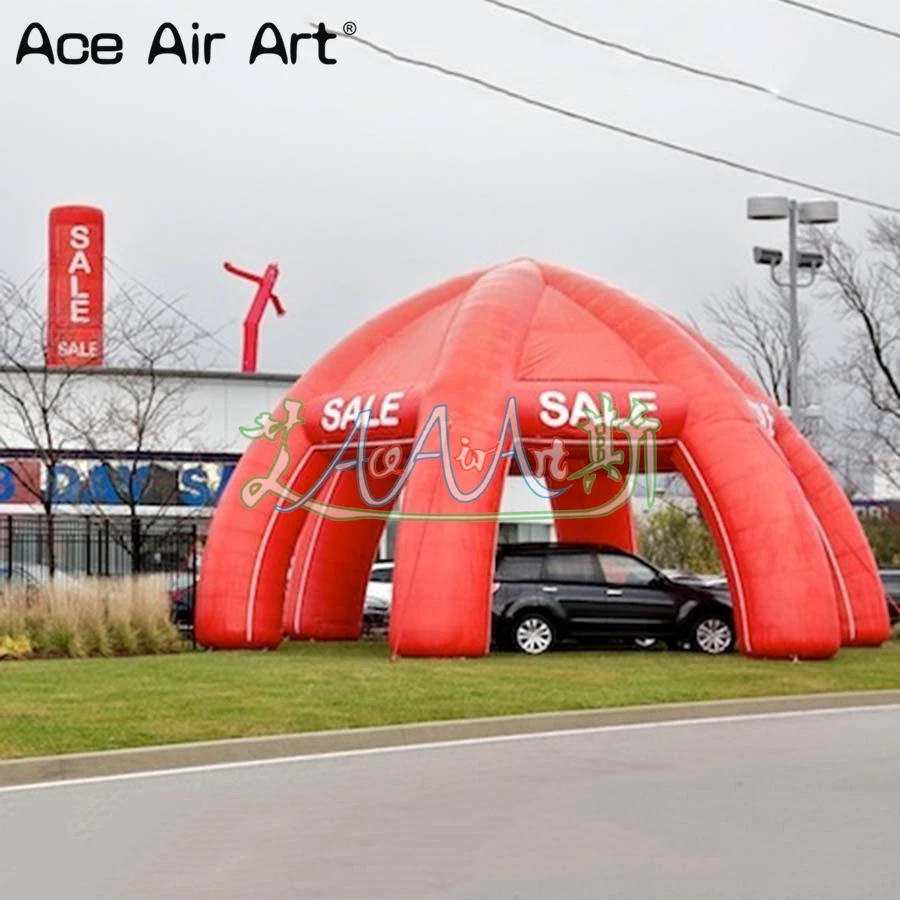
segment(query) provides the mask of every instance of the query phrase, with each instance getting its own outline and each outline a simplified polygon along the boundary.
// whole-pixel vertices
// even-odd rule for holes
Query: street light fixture
[[[778,277],[777,270],[783,259],[781,251],[758,247],[754,247],[754,262],[769,266],[772,279],[779,287],[789,288],[790,336],[790,362],[789,375],[790,415],[795,424],[800,424],[801,405],[799,395],[799,357],[800,331],[798,301],[798,288],[811,286],[824,261],[822,254],[797,251],[797,224],[812,225],[834,224],[839,218],[838,202],[827,200],[818,200],[803,202],[780,196],[758,196],[749,198],[747,202],[747,218],[759,221],[789,220],[788,281],[784,282]],[[798,275],[800,268],[809,272],[809,280],[800,285]]]
[[[824,255],[813,252],[800,252],[798,256],[798,267],[801,269],[808,269],[816,272],[821,268],[824,263]]]
[[[747,217],[752,220],[782,220],[788,218],[790,210],[790,202],[788,198],[775,196],[759,196],[749,198],[747,202]]]
[[[763,265],[768,265],[772,267],[777,267],[782,263],[783,257],[782,251],[770,248],[754,247],[754,259],[755,263]]]
[[[798,220],[800,224],[814,225],[835,224],[839,219],[838,204],[834,201],[817,200],[797,204]]]

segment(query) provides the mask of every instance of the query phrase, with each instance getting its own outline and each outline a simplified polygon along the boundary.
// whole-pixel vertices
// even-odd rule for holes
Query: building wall
[[[900,459],[883,456],[875,460],[871,499],[877,501],[900,501]]]
[[[162,428],[151,434],[147,449],[165,451],[202,449],[207,451],[240,453],[247,443],[237,430],[241,426],[250,426],[257,415],[273,408],[297,378],[291,375],[246,375],[239,373],[190,372],[156,372],[152,379],[149,374],[122,370],[86,370],[72,378],[64,394],[71,400],[65,406],[66,412],[76,417],[82,409],[96,409],[96,404],[119,393],[121,402],[127,400],[123,384],[128,383],[128,389],[149,391],[154,377],[160,384],[179,389],[184,398],[181,408],[172,403],[172,411],[197,425],[197,432],[188,443],[195,446],[173,446],[171,442],[180,427]],[[18,425],[21,419],[8,400],[0,399],[0,447],[24,449],[29,446]],[[43,377],[41,372],[19,373],[0,370],[3,387],[15,391],[23,401],[29,401],[35,392],[28,387]],[[48,393],[59,386],[61,377],[51,374],[48,378]]]
[[[108,462],[139,448],[133,442],[133,428],[112,423],[94,429],[89,426],[98,410],[113,408],[127,410],[132,396],[145,398],[154,383],[177,397],[164,406],[169,415],[150,430],[142,446],[154,471],[148,475],[165,485],[162,491],[168,513],[198,512],[209,508],[247,442],[238,429],[252,426],[256,416],[273,409],[296,379],[295,375],[188,372],[139,373],[107,369],[81,372],[65,385],[66,404],[55,408],[52,424],[58,446],[63,447],[66,455],[55,480],[62,512],[90,513],[103,505],[107,513],[122,505],[91,447],[100,449]],[[22,459],[36,449],[22,425],[24,419],[10,393],[29,404],[29,419],[42,420],[35,407],[35,386],[46,376],[40,370],[22,373],[0,370],[0,515],[40,510],[26,484],[47,483],[48,473],[34,460]],[[47,395],[60,387],[62,375],[47,375]],[[13,467],[38,466],[38,473],[16,478]],[[160,504],[151,504],[140,511],[147,515],[158,513]]]

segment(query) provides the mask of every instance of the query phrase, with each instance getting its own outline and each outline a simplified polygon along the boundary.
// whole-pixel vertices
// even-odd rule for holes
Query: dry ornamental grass
[[[33,657],[58,657],[123,656],[179,652],[182,642],[177,630],[170,620],[170,610],[165,577],[148,575],[128,578],[102,578],[58,579],[41,587],[11,585],[0,589],[0,660]]]

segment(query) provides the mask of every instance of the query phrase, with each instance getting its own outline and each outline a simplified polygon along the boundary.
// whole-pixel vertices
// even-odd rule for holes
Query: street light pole
[[[754,248],[754,258],[757,263],[769,266],[773,282],[783,289],[788,288],[789,316],[789,341],[788,406],[791,419],[800,428],[804,409],[800,397],[800,321],[798,295],[799,288],[811,286],[818,270],[825,260],[819,253],[799,252],[798,247],[798,225],[820,225],[838,222],[838,204],[833,201],[816,201],[802,202],[784,197],[761,196],[748,198],[747,209],[748,218],[754,220],[788,220],[789,231],[788,268],[788,280],[785,284],[778,276],[777,271],[782,261],[783,255],[781,251],[758,247]],[[799,282],[799,269],[809,270],[809,279],[802,286]]]
[[[792,422],[801,427],[800,417],[802,408],[799,395],[800,335],[798,288],[798,265],[797,242],[798,206],[796,200],[790,199],[789,204],[789,213],[788,217],[789,227],[789,311],[790,324],[789,337],[789,381],[788,386],[789,396],[788,400]]]

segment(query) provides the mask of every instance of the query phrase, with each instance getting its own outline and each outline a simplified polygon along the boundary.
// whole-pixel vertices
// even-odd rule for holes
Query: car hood
[[[365,607],[371,609],[388,610],[391,606],[391,602],[388,598],[371,595],[367,595],[365,599]]]
[[[680,592],[702,602],[716,602],[731,607],[733,603],[729,588],[724,585],[706,586],[699,584],[680,581],[672,582]]]

